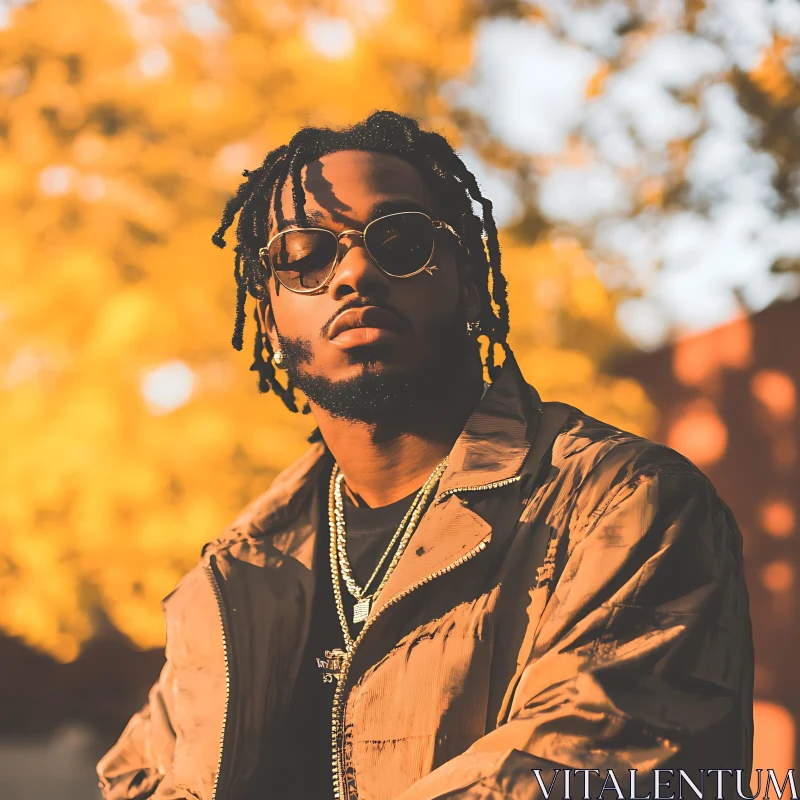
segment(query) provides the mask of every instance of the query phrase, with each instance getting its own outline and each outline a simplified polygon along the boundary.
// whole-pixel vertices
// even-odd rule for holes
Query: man
[[[508,308],[491,205],[445,139],[394,113],[380,112],[346,130],[304,129],[250,173],[226,209],[216,244],[238,214],[235,276],[238,288],[234,345],[241,348],[247,294],[257,299],[255,361],[262,390],[273,390],[296,412],[295,389],[303,391],[319,428],[309,451],[274,482],[219,539],[205,546],[200,563],[165,601],[168,661],[148,701],[98,767],[105,798],[130,798],[418,800],[539,797],[564,768],[607,770],[682,768],[697,781],[697,769],[751,769],[752,647],[739,531],[707,480],[677,453],[599,422],[566,405],[544,402],[525,382],[506,343]],[[485,337],[486,364],[482,364],[478,336]]]

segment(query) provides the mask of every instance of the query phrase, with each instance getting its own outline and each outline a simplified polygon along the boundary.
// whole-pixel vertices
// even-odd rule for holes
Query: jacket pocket
[[[420,628],[403,640],[352,688],[347,705],[347,718],[352,745],[351,756],[360,800],[378,800],[393,797],[441,764],[462,752],[485,733],[494,627],[475,608],[484,605],[479,601],[459,605],[443,617]]]

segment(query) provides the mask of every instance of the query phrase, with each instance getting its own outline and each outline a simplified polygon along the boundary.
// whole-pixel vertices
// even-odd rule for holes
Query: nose
[[[369,255],[361,235],[348,233],[340,238],[340,259],[328,288],[334,300],[341,300],[353,293],[366,296],[384,295],[389,288],[387,276],[381,271]]]

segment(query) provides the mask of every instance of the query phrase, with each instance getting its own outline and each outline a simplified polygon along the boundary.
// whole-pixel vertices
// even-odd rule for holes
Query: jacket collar
[[[541,401],[537,392],[526,383],[512,354],[508,354],[499,375],[476,407],[451,451],[449,464],[439,483],[437,496],[463,489],[482,486],[515,477],[520,471],[533,441],[541,410]],[[238,536],[255,537],[281,530],[307,509],[311,495],[325,468],[332,463],[332,455],[322,441],[311,446],[305,454],[277,477],[269,489],[252,503],[229,528],[222,540]]]
[[[500,374],[476,407],[451,451],[449,465],[440,482],[438,493],[451,492],[457,488],[476,487],[512,478],[518,474],[530,448],[537,424],[541,400],[535,390],[526,383],[513,356],[508,354]]]

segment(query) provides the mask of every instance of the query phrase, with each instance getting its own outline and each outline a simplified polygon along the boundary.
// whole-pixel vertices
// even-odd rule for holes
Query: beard
[[[411,372],[399,373],[380,371],[380,365],[388,359],[388,348],[384,344],[358,348],[348,354],[351,362],[364,365],[362,371],[351,378],[335,381],[323,375],[308,374],[300,366],[313,360],[310,340],[284,337],[278,331],[278,337],[285,359],[284,364],[289,379],[309,400],[334,417],[354,422],[373,424],[410,420],[423,414],[429,409],[448,399],[454,387],[460,385],[464,372],[479,367],[479,351],[476,343],[466,331],[464,322],[458,317],[430,328],[426,340],[430,347],[428,357]]]

